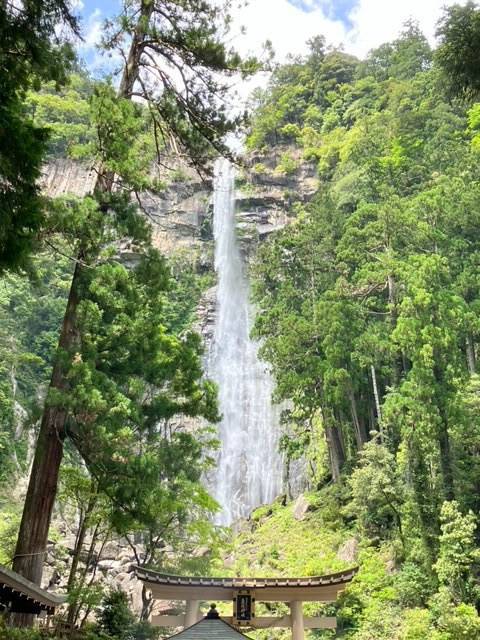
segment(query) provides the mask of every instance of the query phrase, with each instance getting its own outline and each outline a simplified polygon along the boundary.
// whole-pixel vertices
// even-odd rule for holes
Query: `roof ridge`
[[[357,566],[336,572],[314,576],[292,577],[240,577],[236,576],[230,577],[202,576],[183,576],[175,574],[164,573],[158,570],[141,567],[133,564],[133,568],[138,578],[138,573],[152,574],[167,579],[174,578],[180,580],[189,581],[190,584],[197,582],[198,583],[209,582],[213,585],[215,582],[236,581],[250,582],[261,581],[272,584],[277,580],[295,582],[298,584],[303,581],[314,582],[312,581],[330,580],[350,575],[354,577],[360,568]]]

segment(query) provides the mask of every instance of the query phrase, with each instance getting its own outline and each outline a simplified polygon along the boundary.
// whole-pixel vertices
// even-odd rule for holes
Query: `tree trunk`
[[[47,402],[42,419],[19,532],[13,564],[13,569],[26,578],[37,584],[41,583],[42,574],[48,539],[48,534],[57,488],[60,466],[63,455],[63,445],[66,433],[67,410],[60,406],[49,406]],[[119,97],[129,98],[139,72],[139,66],[142,49],[141,44],[153,11],[153,0],[143,0],[137,27],[133,36],[125,69],[120,84]],[[76,312],[79,301],[78,288],[81,273],[80,260],[76,266],[73,277],[59,343],[60,352],[71,353],[78,339],[78,333],[76,327]],[[57,355],[49,388],[64,391],[68,388],[62,357]],[[108,192],[113,188],[113,177],[100,169],[95,187],[95,191]],[[33,616],[29,614],[17,614],[14,621],[17,626],[30,626],[33,622]]]
[[[427,555],[428,564],[433,565],[436,559],[438,550],[438,542],[440,531],[440,525],[438,515],[438,496],[431,486],[431,475],[429,470],[425,461],[425,456],[416,442],[410,441],[408,445],[409,468],[419,517],[421,533]]]
[[[95,549],[99,531],[98,524],[93,534],[86,566],[82,578],[82,585],[85,584],[87,575],[88,569],[95,554]],[[110,530],[109,528],[101,544],[98,552],[96,555],[93,570],[88,585],[90,588],[94,583],[95,577],[99,562],[105,546],[110,536]],[[87,606],[80,624],[80,628],[83,629],[93,608],[91,604]],[[75,623],[77,623],[81,608],[81,606],[77,608]]]
[[[142,0],[140,16],[133,36],[128,56],[120,84],[118,93],[120,97],[130,98],[136,81],[138,77],[140,61],[143,50],[142,45],[145,36],[145,32],[152,15],[154,7],[154,0]]]
[[[89,524],[89,518],[95,506],[97,495],[95,492],[90,498],[85,513],[81,519],[79,529],[77,534],[67,586],[67,591],[69,594],[74,584],[81,554],[82,553]],[[79,603],[77,602],[71,602],[68,608],[67,619],[67,624],[73,625],[78,615]]]
[[[63,445],[65,437],[66,411],[62,406],[50,406],[47,399],[36,446],[13,562],[13,570],[37,584],[41,583],[42,574],[48,539],[48,532],[56,494],[60,466],[63,455]],[[77,293],[77,285],[80,269],[77,263],[68,300],[59,341],[59,350],[65,353],[70,353],[78,339],[75,316],[79,300]],[[50,387],[64,393],[68,388],[62,357],[57,357],[51,377]],[[15,625],[20,626],[27,626],[33,622],[33,616],[29,614],[19,614],[15,618]]]
[[[390,309],[390,322],[391,330],[393,331],[397,324],[398,315],[397,306],[397,297],[396,293],[397,289],[395,278],[391,273],[387,278],[388,286],[388,301]],[[401,360],[401,355],[394,356],[392,364],[392,381],[394,387],[398,386],[400,382]]]
[[[436,384],[436,395],[437,405],[441,421],[438,438],[440,453],[440,463],[443,480],[445,496],[447,500],[454,500],[454,480],[452,464],[452,457],[450,444],[448,416],[445,404],[445,384],[442,365],[435,364],[433,371]],[[434,357],[437,363],[440,361],[434,350]]]
[[[466,339],[466,350],[468,370],[471,376],[476,373],[476,364],[475,347],[472,335],[469,333]]]
[[[354,426],[355,438],[356,438],[357,448],[360,451],[368,440],[367,434],[365,429],[365,425],[361,423],[358,416],[357,405],[355,395],[353,390],[349,388],[348,394],[350,402],[351,408],[351,415]]]
[[[383,428],[380,401],[375,368],[372,363],[371,368],[372,381],[375,401],[377,417],[378,426],[380,435],[380,441],[383,445],[384,439]]]
[[[345,457],[344,450],[338,430],[338,427],[332,424],[330,419],[327,415],[327,411],[322,410],[322,416],[329,455],[330,467],[333,481],[336,482],[340,481],[341,470],[345,462]]]
[[[451,457],[451,452],[447,421],[441,410],[442,425],[441,423],[439,438],[440,458],[445,495],[446,500],[453,500],[455,496],[453,473]]]

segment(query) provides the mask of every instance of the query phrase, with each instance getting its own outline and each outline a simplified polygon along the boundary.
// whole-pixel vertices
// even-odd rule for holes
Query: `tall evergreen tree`
[[[98,138],[97,161],[98,177],[92,198],[88,198],[65,219],[77,240],[77,259],[47,399],[41,423],[14,560],[14,569],[35,582],[40,583],[48,533],[56,492],[65,439],[72,436],[77,448],[97,473],[95,458],[98,448],[91,448],[92,440],[84,431],[70,430],[71,415],[77,413],[77,424],[87,425],[105,412],[105,420],[110,421],[108,405],[115,400],[115,389],[109,381],[123,367],[143,359],[146,366],[153,367],[151,383],[159,392],[152,401],[150,428],[154,425],[157,414],[167,417],[177,413],[213,417],[208,386],[200,382],[197,343],[162,337],[149,312],[145,318],[136,320],[137,305],[131,300],[128,312],[114,306],[104,319],[111,317],[113,336],[118,329],[114,320],[132,322],[131,342],[123,339],[121,329],[114,350],[107,349],[110,372],[102,371],[101,359],[85,360],[82,348],[99,338],[92,327],[104,313],[102,304],[112,302],[116,290],[124,291],[130,278],[139,277],[138,287],[160,287],[166,282],[162,262],[148,257],[128,276],[123,266],[101,266],[103,249],[108,243],[129,236],[138,247],[148,241],[148,235],[126,199],[118,196],[119,183],[127,193],[146,187],[150,160],[144,148],[137,148],[145,123],[144,110],[131,99],[140,94],[146,101],[149,126],[155,138],[158,156],[170,145],[200,169],[207,167],[211,149],[224,150],[223,136],[237,128],[240,120],[229,120],[222,100],[227,90],[224,75],[250,72],[255,66],[251,61],[244,64],[234,52],[229,52],[221,41],[223,10],[216,4],[207,2],[142,0],[125,3],[124,12],[106,36],[106,48],[120,48],[126,61],[116,96],[110,88],[100,88],[91,102]],[[99,376],[105,381],[106,405],[95,406],[95,394],[89,392],[87,386]],[[79,411],[71,404],[76,389],[82,397]],[[131,493],[117,498],[127,505],[136,500]],[[131,491],[142,490],[141,482],[131,486]],[[87,376],[86,366],[94,367]]]

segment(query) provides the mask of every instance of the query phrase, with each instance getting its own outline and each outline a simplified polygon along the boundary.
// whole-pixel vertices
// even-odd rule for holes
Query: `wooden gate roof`
[[[294,578],[246,578],[230,577],[226,578],[214,577],[189,577],[166,574],[136,566],[135,570],[136,576],[151,588],[153,596],[159,599],[195,599],[230,600],[238,589],[250,589],[255,591],[256,598],[261,601],[288,601],[292,600],[329,602],[335,600],[337,596],[353,578],[357,572],[357,568],[321,576]]]
[[[64,603],[66,598],[49,592],[15,572],[3,566],[0,566],[0,602],[6,606],[9,611],[31,613],[38,613],[43,610],[49,613],[53,613],[56,607]]]

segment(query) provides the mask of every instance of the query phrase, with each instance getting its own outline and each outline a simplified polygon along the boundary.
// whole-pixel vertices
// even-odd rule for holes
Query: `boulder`
[[[305,515],[309,510],[310,506],[304,495],[300,495],[295,501],[293,511],[293,515],[296,520],[301,521],[305,519]]]
[[[350,538],[340,547],[337,553],[337,557],[342,560],[349,563],[353,563],[357,560],[358,552],[358,540],[355,538]]]

